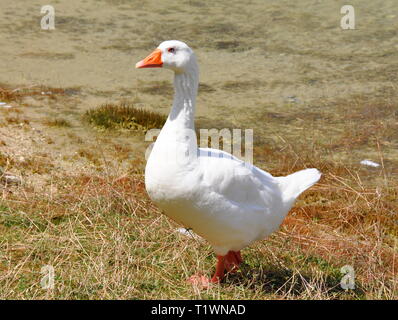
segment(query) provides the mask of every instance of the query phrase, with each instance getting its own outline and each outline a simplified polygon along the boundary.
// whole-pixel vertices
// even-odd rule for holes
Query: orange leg
[[[222,281],[225,275],[225,271],[232,273],[237,272],[239,266],[243,261],[240,251],[230,251],[224,256],[217,256],[217,262],[216,269],[215,273],[211,279],[209,279],[202,275],[194,275],[188,279],[189,282],[196,285],[200,285],[205,288],[209,287],[210,283],[218,283]]]
[[[216,271],[211,281],[213,283],[221,282],[224,277],[224,272],[226,271],[232,273],[236,273],[240,265],[243,261],[240,251],[230,251],[224,256],[218,256],[217,258],[218,260],[216,268]]]
[[[240,265],[243,261],[241,256],[240,251],[229,251],[225,257],[225,269],[229,272],[233,273],[237,272],[238,269]]]
[[[217,260],[216,270],[214,275],[211,280],[212,283],[217,283],[221,281],[224,277],[225,265],[225,260],[226,256],[217,256]]]

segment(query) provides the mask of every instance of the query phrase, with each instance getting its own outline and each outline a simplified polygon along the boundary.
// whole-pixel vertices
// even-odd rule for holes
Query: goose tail
[[[313,185],[319,180],[321,176],[321,172],[314,168],[309,169],[305,169],[294,173],[287,176],[277,178],[278,182],[282,195],[284,201],[289,202],[294,201],[300,194]]]

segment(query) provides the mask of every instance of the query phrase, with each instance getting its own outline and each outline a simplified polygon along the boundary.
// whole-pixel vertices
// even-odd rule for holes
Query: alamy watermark
[[[40,25],[42,30],[54,30],[55,28],[55,10],[53,6],[49,5],[45,5],[41,7],[41,14],[45,14],[44,15],[41,19]]]
[[[355,29],[355,11],[353,6],[351,5],[345,5],[341,7],[340,12],[340,13],[345,15],[340,19],[340,25],[343,30],[351,30]]]
[[[42,288],[47,290],[50,289],[54,289],[54,282],[55,274],[54,267],[50,265],[46,265],[41,268],[41,274],[45,274],[44,275],[41,279],[40,284]]]
[[[214,128],[210,129],[199,129],[199,147],[202,149],[197,149],[197,141],[196,132],[191,129],[185,129],[180,136],[178,141],[173,141],[173,143],[163,143],[156,146],[161,149],[162,161],[167,163],[183,165],[198,159],[203,165],[207,161],[212,161],[212,158],[227,158],[241,161],[242,166],[251,169],[253,162],[253,129],[245,129],[242,137],[242,129],[229,129],[225,128],[220,130]],[[160,134],[161,129],[152,129],[147,131],[145,137],[145,141],[151,141]],[[145,155],[147,161],[154,145],[153,142],[146,150]],[[244,139],[244,148],[242,153],[242,142]],[[246,171],[240,171],[235,174],[243,173]],[[222,148],[219,147],[222,142]],[[209,143],[211,148],[208,149]]]
[[[340,283],[341,288],[345,290],[347,290],[351,289],[351,290],[355,289],[355,273],[354,268],[350,265],[344,265],[340,270],[340,272],[344,275],[341,280]]]
[[[340,19],[340,27],[344,30],[355,30],[355,8],[351,5],[345,5],[340,8],[340,13],[345,15]],[[55,30],[55,9],[51,4],[42,6],[40,11],[42,15],[44,15],[41,19],[40,24],[42,30]]]

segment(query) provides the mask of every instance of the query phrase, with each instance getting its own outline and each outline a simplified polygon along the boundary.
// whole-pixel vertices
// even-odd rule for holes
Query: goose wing
[[[199,148],[199,158],[200,162],[199,169],[205,186],[220,195],[225,199],[245,208],[252,208],[258,210],[264,210],[271,209],[275,206],[275,202],[281,201],[280,191],[277,180],[270,174],[258,168],[251,164],[241,160],[224,151],[208,148]]]

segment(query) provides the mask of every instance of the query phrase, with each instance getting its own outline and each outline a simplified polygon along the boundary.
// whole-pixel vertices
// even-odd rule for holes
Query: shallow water
[[[387,75],[369,73],[388,66],[396,71],[398,59],[398,6],[394,0],[365,3],[358,1],[350,2],[356,10],[356,29],[343,31],[340,26],[340,9],[344,1],[250,1],[243,5],[241,1],[218,1],[216,6],[211,1],[184,1],[172,4],[161,1],[94,1],[52,1],[55,12],[55,30],[40,30],[41,1],[22,0],[15,2],[1,0],[1,20],[0,35],[2,39],[0,67],[0,82],[19,85],[36,83],[64,87],[82,87],[83,92],[95,97],[101,93],[108,98],[123,96],[135,96],[142,82],[169,80],[171,76],[169,72],[154,70],[134,70],[134,64],[162,41],[168,39],[181,39],[193,47],[199,57],[201,68],[201,81],[216,89],[217,93],[204,94],[204,99],[209,108],[235,101],[235,108],[241,103],[249,107],[255,106],[256,102],[282,102],[286,97],[295,95],[303,102],[321,98],[330,98],[368,91],[392,81]],[[144,94],[142,98],[146,103],[155,104]],[[236,82],[236,86],[223,86],[227,81]]]

